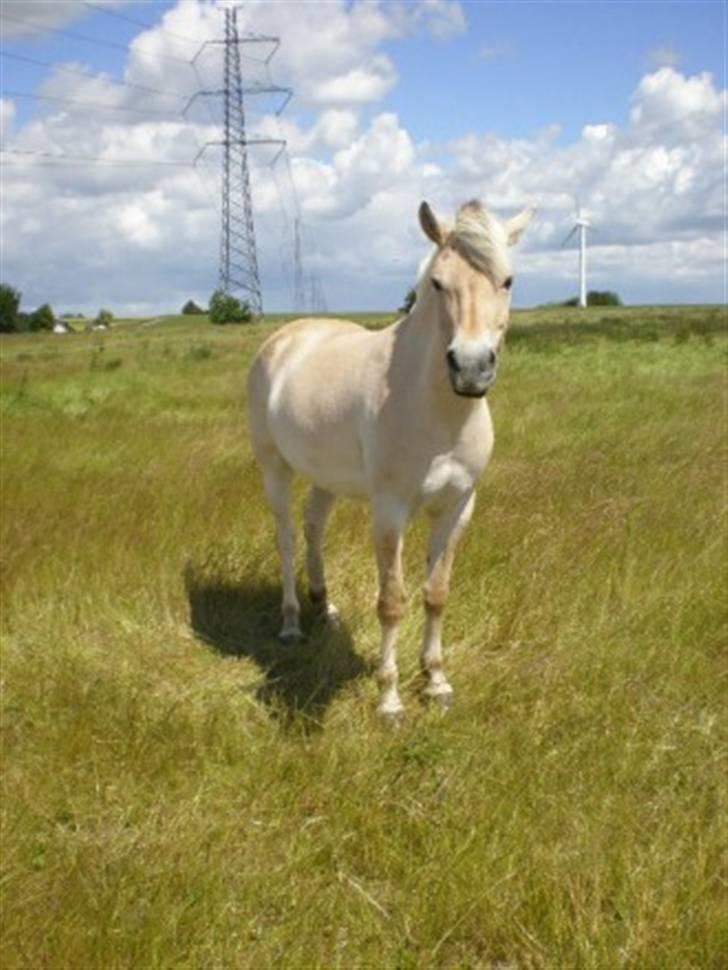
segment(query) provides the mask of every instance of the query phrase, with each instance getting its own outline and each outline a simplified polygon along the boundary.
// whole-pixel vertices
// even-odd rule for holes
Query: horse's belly
[[[278,449],[293,470],[319,487],[334,494],[352,497],[364,497],[368,494],[367,477],[362,454],[358,442],[358,437],[350,430],[324,424],[315,430],[302,427],[299,420],[290,420],[285,413],[278,415],[273,424],[273,431]]]

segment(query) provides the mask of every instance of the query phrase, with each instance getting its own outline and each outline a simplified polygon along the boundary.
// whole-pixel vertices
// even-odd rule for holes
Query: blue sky
[[[724,76],[724,5],[696,0],[675,3],[615,0],[579,2],[555,2],[551,0],[520,0],[508,3],[464,3],[468,32],[452,40],[445,49],[433,38],[423,38],[414,46],[403,40],[389,45],[399,68],[400,82],[390,96],[390,105],[406,119],[410,130],[418,138],[454,139],[465,130],[494,130],[510,137],[524,137],[549,124],[562,125],[564,141],[574,139],[585,124],[610,121],[622,124],[627,117],[630,94],[659,51],[673,52],[680,67],[690,74],[708,70],[719,79]]]
[[[291,302],[290,227],[297,211],[304,222],[306,269],[319,275],[331,307],[344,310],[389,308],[399,302],[427,248],[416,225],[416,207],[423,194],[446,214],[474,194],[508,215],[534,201],[541,209],[521,248],[516,305],[528,305],[569,296],[575,289],[576,254],[559,246],[572,221],[577,194],[600,229],[590,250],[590,286],[616,289],[630,302],[709,302],[723,299],[722,235],[724,213],[722,132],[725,116],[725,5],[719,2],[593,2],[464,2],[433,0],[410,4],[322,2],[246,4],[247,27],[281,35],[282,46],[271,66],[275,81],[293,86],[296,95],[279,126],[265,101],[249,105],[251,127],[286,138],[298,198],[285,197],[261,158],[251,158],[258,241],[266,307],[286,310]],[[194,91],[198,83],[187,61],[202,41],[219,35],[223,14],[211,0],[155,3],[114,3],[107,14],[67,0],[33,3],[4,0],[2,50],[48,62],[55,70],[1,57],[4,148],[59,156],[57,163],[40,165],[40,156],[4,156],[3,178],[3,277],[21,288],[27,301],[92,308],[99,300],[131,312],[160,312],[189,295],[204,301],[215,284],[219,235],[217,158],[211,152],[206,168],[189,174],[154,171],[151,162],[194,158],[199,143],[220,137],[200,104],[185,127],[177,113],[180,100],[156,98],[104,81],[102,75],[183,95]],[[7,92],[44,93],[88,103],[86,108],[14,96]],[[202,65],[204,84],[219,84],[220,62],[211,56]],[[90,106],[100,104],[169,112],[148,117]],[[65,158],[74,153],[107,158],[114,170]],[[80,66],[97,80],[56,69],[63,64]],[[37,22],[36,30],[13,22],[12,16]],[[123,15],[149,24],[151,31],[124,21]],[[53,242],[61,225],[69,246]],[[56,31],[93,37],[95,45]]]

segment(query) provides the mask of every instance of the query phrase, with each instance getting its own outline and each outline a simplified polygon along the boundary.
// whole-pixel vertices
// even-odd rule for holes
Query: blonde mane
[[[488,276],[498,286],[511,274],[507,228],[477,200],[471,200],[463,205],[458,211],[454,226],[448,232],[444,245],[452,248],[460,254],[472,267]],[[423,285],[429,277],[430,269],[440,249],[436,247],[420,264],[416,288],[418,297]]]
[[[498,285],[512,272],[508,249],[508,237],[506,227],[495,217],[476,199],[463,205],[457,213],[455,224],[447,243],[460,254],[474,268],[488,276]]]

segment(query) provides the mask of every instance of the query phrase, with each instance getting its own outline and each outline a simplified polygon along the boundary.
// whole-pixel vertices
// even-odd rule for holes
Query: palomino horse
[[[379,713],[396,717],[404,710],[398,693],[396,642],[405,603],[402,570],[403,535],[409,519],[422,507],[432,519],[424,602],[426,620],[422,656],[426,695],[447,705],[453,693],[442,666],[441,626],[456,545],[473,512],[475,484],[487,465],[493,447],[493,430],[485,395],[493,383],[510,311],[512,274],[509,252],[535,213],[531,207],[503,224],[476,201],[462,206],[452,227],[438,219],[424,201],[418,210],[422,230],[437,247],[418,284],[417,300],[410,314],[386,329],[371,332],[349,321],[322,319],[297,320],[273,334],[260,349],[249,374],[248,393],[252,447],[263,472],[265,492],[277,522],[277,541],[283,570],[282,640],[301,639],[294,564],[295,534],[290,511],[290,485],[294,471],[311,480],[312,487],[305,511],[306,565],[311,597],[332,620],[338,614],[327,598],[322,555],[323,530],[337,495],[369,499],[379,577],[378,615],[382,632]]]

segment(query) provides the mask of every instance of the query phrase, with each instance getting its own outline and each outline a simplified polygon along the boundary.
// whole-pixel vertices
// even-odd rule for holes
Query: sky
[[[328,311],[392,310],[400,305],[430,247],[418,227],[417,208],[424,198],[446,219],[465,201],[477,197],[504,218],[534,204],[539,211],[515,253],[514,305],[524,307],[570,298],[578,291],[576,239],[566,242],[578,204],[589,215],[588,288],[616,290],[625,303],[715,303],[725,300],[726,184],[725,179],[726,5],[718,0],[630,0],[463,2],[458,0],[248,2],[237,5],[240,30],[280,37],[280,46],[266,65],[271,44],[241,44],[244,83],[291,87],[294,96],[279,117],[280,94],[246,97],[247,135],[287,141],[284,154],[265,144],[249,148],[255,230],[265,310],[293,310],[294,226],[299,219],[307,294],[316,285]],[[0,5],[1,277],[22,292],[24,309],[49,301],[56,311],[94,313],[103,305],[119,316],[176,312],[189,297],[205,306],[217,282],[219,265],[221,156],[212,143],[221,139],[221,98],[196,91],[218,91],[222,84],[222,46],[207,42],[221,38],[227,0],[84,3],[77,0],[3,0]]]

